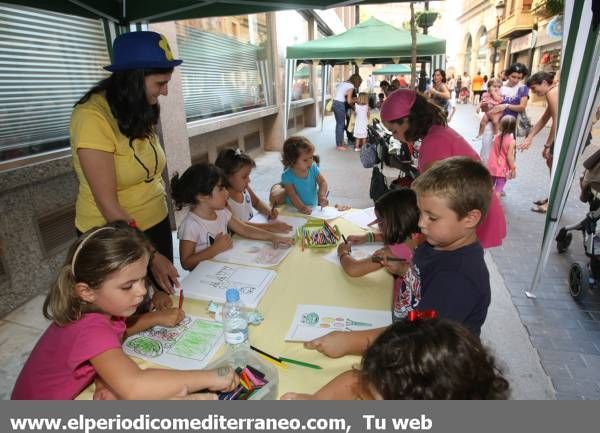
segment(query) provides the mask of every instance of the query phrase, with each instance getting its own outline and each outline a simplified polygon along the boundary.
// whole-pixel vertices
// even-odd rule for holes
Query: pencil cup
[[[277,368],[273,365],[265,361],[251,350],[245,350],[246,361],[249,366],[265,375],[265,380],[269,382],[261,388],[257,390],[250,396],[249,400],[277,400],[278,396],[278,384],[279,380]],[[231,366],[231,361],[227,355],[222,357],[207,365],[206,369],[212,369],[224,366]]]

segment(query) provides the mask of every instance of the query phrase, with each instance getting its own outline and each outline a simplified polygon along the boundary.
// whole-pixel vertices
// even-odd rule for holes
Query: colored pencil
[[[289,363],[314,369],[323,369],[320,366],[313,364],[288,358],[280,357],[281,361],[285,363]]]
[[[273,364],[274,365],[284,369],[285,369],[289,368],[284,364],[279,361],[268,356],[263,355],[262,353],[258,353],[259,356],[265,360]]]
[[[179,309],[182,309],[184,298],[183,293],[183,289],[180,289],[179,298]]]
[[[278,362],[281,362],[280,358],[270,354],[257,348],[256,347],[251,345],[250,348],[255,351]]]

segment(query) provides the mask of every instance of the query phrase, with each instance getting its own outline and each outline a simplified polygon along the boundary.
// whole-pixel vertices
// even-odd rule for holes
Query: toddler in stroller
[[[589,263],[581,264],[576,262],[571,265],[569,276],[569,288],[571,296],[577,300],[582,300],[591,289],[596,289],[600,282],[600,235],[597,231],[597,223],[600,218],[600,149],[584,161],[583,165],[586,170],[580,180],[581,191],[580,200],[589,204],[589,211],[583,220],[576,224],[570,226],[562,227],[559,231],[556,238],[558,252],[562,253],[567,250],[572,240],[572,231],[581,231],[582,235],[585,254],[590,259]]]

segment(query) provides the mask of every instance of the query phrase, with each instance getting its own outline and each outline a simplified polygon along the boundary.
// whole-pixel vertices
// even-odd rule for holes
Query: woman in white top
[[[335,94],[333,100],[332,109],[335,117],[336,123],[335,137],[337,150],[345,151],[347,147],[344,147],[344,131],[346,128],[346,103],[353,107],[354,101],[354,91],[359,88],[362,82],[362,78],[357,74],[353,74],[348,80],[341,83],[336,87]]]

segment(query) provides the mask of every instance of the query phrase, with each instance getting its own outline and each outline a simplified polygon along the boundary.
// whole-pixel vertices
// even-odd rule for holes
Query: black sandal
[[[533,204],[537,205],[538,206],[542,206],[548,203],[548,198],[544,198],[546,199],[542,199],[534,201]]]

